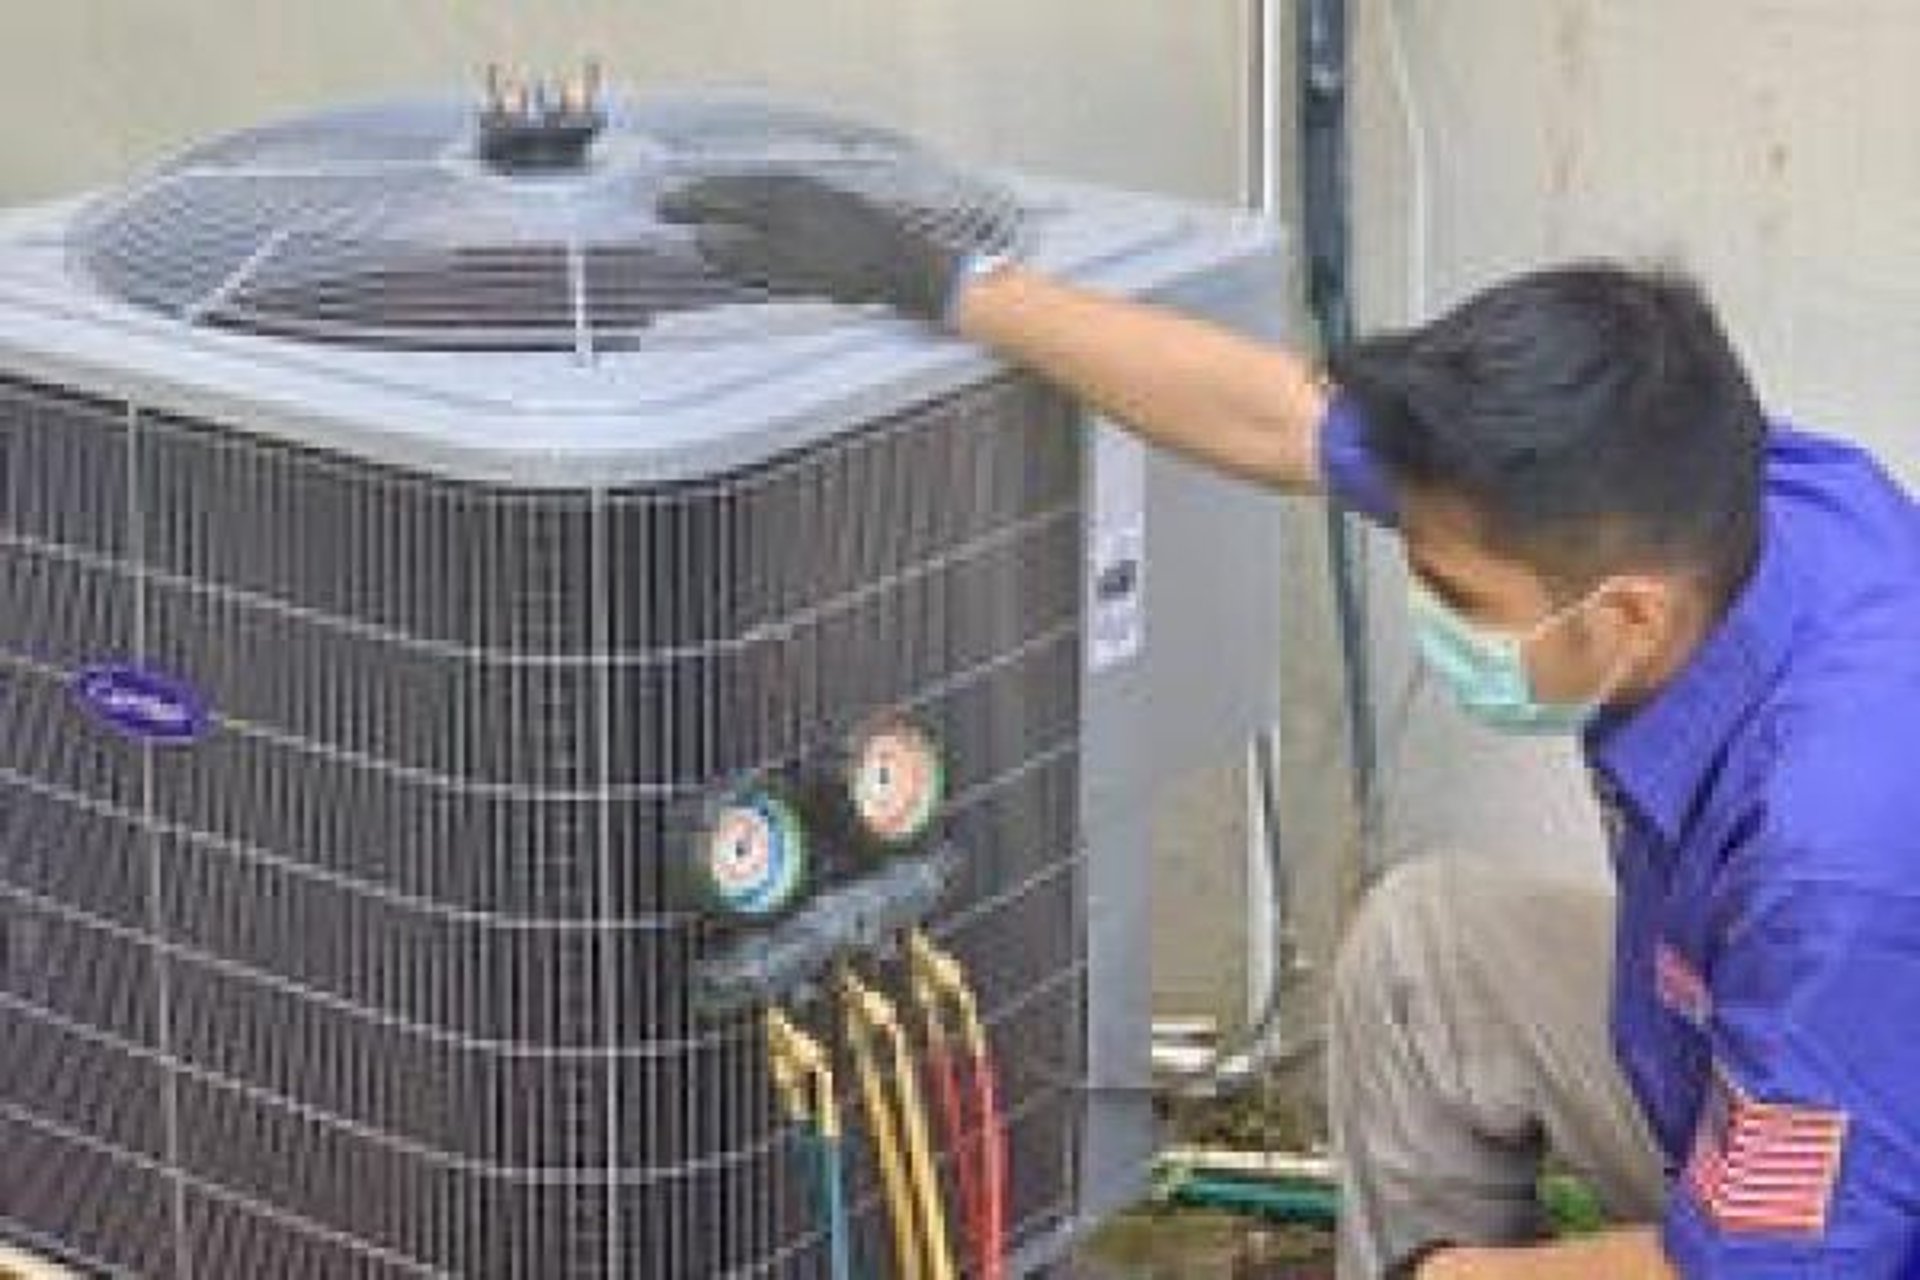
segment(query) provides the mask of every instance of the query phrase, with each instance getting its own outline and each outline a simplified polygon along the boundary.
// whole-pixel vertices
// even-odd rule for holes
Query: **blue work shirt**
[[[1615,1052],[1665,1157],[1669,1191],[1661,1236],[1669,1258],[1685,1277],[1920,1276],[1920,509],[1867,453],[1844,444],[1777,425],[1766,444],[1764,545],[1752,576],[1686,666],[1648,702],[1628,712],[1602,714],[1583,741],[1602,806],[1620,892],[1610,1021]],[[1322,429],[1322,467],[1331,496],[1390,525],[1396,510],[1390,482],[1366,452],[1364,424],[1350,402],[1337,399]]]

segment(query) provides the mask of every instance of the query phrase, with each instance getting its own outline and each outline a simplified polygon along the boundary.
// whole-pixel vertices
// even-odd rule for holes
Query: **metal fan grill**
[[[807,172],[898,207],[955,245],[992,249],[1012,246],[1021,224],[1017,204],[1006,192],[943,165],[900,134],[750,100],[679,100],[615,111],[576,167],[505,173],[480,159],[475,110],[455,100],[351,109],[259,128],[204,145],[88,211],[70,242],[78,268],[113,295],[194,323],[259,334],[388,349],[599,352],[628,349],[661,316],[764,300],[764,294],[716,275],[701,261],[688,229],[660,220],[654,209],[662,192],[706,174],[764,170]]]

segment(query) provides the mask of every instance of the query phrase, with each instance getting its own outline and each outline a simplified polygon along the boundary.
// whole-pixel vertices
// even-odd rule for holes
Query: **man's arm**
[[[964,251],[940,241],[901,213],[849,191],[796,174],[743,174],[700,179],[659,199],[660,216],[692,227],[702,254],[718,269],[779,294],[823,296],[850,303],[882,303],[932,323],[945,325],[1056,382],[1152,442],[1227,472],[1279,489],[1300,492],[1320,489],[1318,436],[1327,401],[1310,364],[1298,356],[1173,312],[1102,296],[1012,266],[975,277]]]
[[[1462,1246],[1443,1250],[1429,1258],[1417,1271],[1417,1280],[1590,1280],[1594,1277],[1606,1277],[1610,1280],[1673,1280],[1677,1275],[1658,1242],[1658,1231],[1650,1226],[1617,1229],[1578,1239],[1528,1247],[1484,1248]]]
[[[1299,356],[1170,311],[1098,295],[1013,266],[962,285],[951,314],[959,332],[1055,382],[1156,445],[1249,480],[1290,492],[1316,492],[1320,486],[1318,435],[1327,397],[1312,368]]]

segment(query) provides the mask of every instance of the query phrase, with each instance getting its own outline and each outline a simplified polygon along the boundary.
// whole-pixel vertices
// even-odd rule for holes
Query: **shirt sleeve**
[[[1368,448],[1366,421],[1357,403],[1345,394],[1336,393],[1330,400],[1320,426],[1319,451],[1322,482],[1329,498],[1387,528],[1397,527],[1398,504],[1390,478]]]
[[[1920,898],[1822,880],[1772,884],[1724,914],[1709,978],[1713,1004],[1707,1032],[1714,1063],[1689,1150],[1670,1189],[1662,1242],[1679,1272],[1688,1278],[1903,1277],[1920,1258]]]

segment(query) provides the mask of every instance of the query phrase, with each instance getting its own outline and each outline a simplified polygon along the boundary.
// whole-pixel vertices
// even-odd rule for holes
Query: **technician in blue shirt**
[[[669,198],[668,215],[696,223],[712,260],[775,289],[894,304],[984,343],[1069,389],[1154,443],[1282,491],[1326,491],[1403,533],[1415,636],[1432,669],[1465,711],[1505,730],[1580,733],[1607,818],[1618,899],[1575,878],[1453,859],[1425,859],[1377,887],[1348,941],[1334,985],[1331,1104],[1344,1177],[1341,1274],[1423,1277],[1898,1276],[1920,1269],[1920,523],[1912,502],[1862,451],[1769,422],[1706,300],[1682,279],[1597,265],[1544,271],[1490,289],[1429,326],[1357,344],[1323,378],[1300,357],[1155,308],[1098,296],[1010,264],[966,261],[883,208],[797,177],[712,180]],[[1540,1242],[1534,1179],[1550,1152],[1591,1175],[1622,1227],[1576,1242]]]

